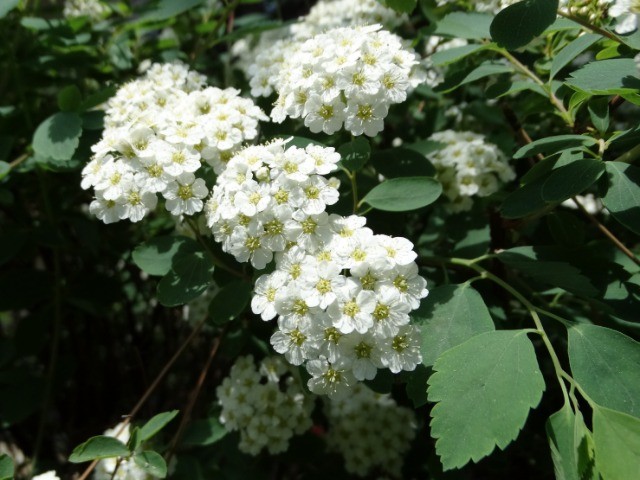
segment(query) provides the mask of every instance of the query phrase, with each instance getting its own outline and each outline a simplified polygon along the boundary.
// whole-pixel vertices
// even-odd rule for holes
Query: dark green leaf
[[[204,0],[159,0],[154,9],[143,15],[137,20],[141,22],[156,22],[172,18],[193,8],[202,4]]]
[[[458,285],[446,285],[437,287],[430,292],[427,298],[422,301],[419,309],[411,314],[413,322],[421,325],[422,339],[421,351],[424,365],[429,366],[433,365],[441,354],[474,336],[495,329],[491,316],[481,296],[473,289],[469,283]]]
[[[544,380],[540,372],[534,350],[525,330],[491,331],[475,336],[441,355],[433,366],[435,373],[429,378],[428,400],[437,403],[431,411],[431,434],[436,440],[436,451],[440,457],[445,470],[462,467],[471,460],[475,462],[491,453],[497,445],[502,450],[517,437],[526,420],[530,410],[539,403],[545,387]]]
[[[211,302],[209,308],[209,313],[213,322],[219,325],[225,324],[239,316],[245,309],[251,299],[252,285],[243,281],[234,281],[221,288]]]
[[[640,235],[640,168],[635,166],[620,162],[606,162],[606,169],[608,177],[608,182],[606,193],[602,198],[603,203],[615,218],[618,221],[636,234]]]
[[[426,404],[428,400],[427,395],[427,382],[432,370],[422,365],[418,365],[415,371],[410,372],[406,387],[407,396],[410,398],[413,404],[414,408],[418,408]]]
[[[415,8],[417,4],[417,0],[385,0],[386,5],[397,12],[411,14]]]
[[[213,444],[223,438],[228,433],[217,417],[211,417],[204,420],[196,420],[189,425],[185,431],[181,444],[186,447],[201,446],[205,446]]]
[[[143,451],[134,454],[133,458],[136,465],[149,474],[157,478],[165,478],[167,474],[167,466],[163,457],[155,451]]]
[[[571,42],[553,57],[550,73],[550,78],[554,78],[560,70],[570,63],[575,58],[585,50],[602,38],[600,35],[589,33],[585,33]]]
[[[605,171],[605,165],[603,161],[592,159],[582,159],[556,169],[555,168],[545,182],[542,189],[542,198],[548,202],[561,202],[573,196],[581,193],[593,184]]]
[[[10,164],[4,161],[0,161],[0,181],[4,178],[10,173],[11,169],[11,168]]]
[[[84,111],[89,110],[104,103],[115,94],[116,90],[115,86],[110,86],[99,91],[88,97],[80,106],[80,110]]]
[[[401,177],[387,180],[373,188],[362,200],[377,209],[385,211],[407,211],[414,210],[429,205],[437,200],[442,192],[442,186],[438,181],[430,177]]]
[[[69,85],[61,90],[58,94],[57,99],[58,105],[61,111],[70,112],[78,110],[82,102],[82,96],[80,91],[76,85]]]
[[[592,95],[606,95],[634,93],[640,88],[640,81],[635,63],[632,58],[614,59],[591,62],[571,74],[566,83],[574,89],[588,93]]]
[[[550,214],[546,217],[548,227],[555,241],[559,244],[565,247],[575,247],[583,244],[585,235],[585,228],[584,223],[579,220],[574,214],[564,211],[557,211]]]
[[[544,208],[548,205],[542,197],[542,189],[548,175],[545,175],[530,182],[516,190],[506,197],[501,206],[501,212],[503,217],[509,219],[521,218],[534,213]]]
[[[617,331],[598,326],[586,324],[579,324],[569,329],[569,357],[573,377],[593,400],[600,405],[632,415],[640,418],[640,344],[632,339]]]
[[[188,237],[180,236],[165,236],[161,237],[157,237],[140,245],[133,250],[132,254],[132,258],[135,264],[146,273],[150,275],[157,275],[161,276],[165,275],[170,271],[174,257],[180,252],[180,254],[185,254],[198,251],[200,248],[196,242]]]
[[[490,31],[492,39],[510,51],[524,46],[540,34],[556,20],[558,5],[558,0],[524,0],[507,7],[498,13],[491,24]]]
[[[543,138],[532,142],[522,147],[514,154],[513,158],[517,159],[536,155],[540,153],[552,154],[560,151],[584,146],[588,147],[596,144],[597,142],[594,138],[584,135],[561,135]]]
[[[153,417],[143,425],[140,429],[139,434],[140,442],[143,442],[151,438],[155,435],[178,415],[179,411],[174,409],[173,411],[165,412],[158,414]]]
[[[203,251],[197,251],[184,254],[179,253],[173,261],[171,269],[161,280],[158,285],[157,290],[158,299],[161,304],[165,306],[175,306],[184,304],[200,296],[211,285],[214,267],[210,260]]]
[[[337,149],[341,157],[341,164],[347,169],[351,171],[359,171],[366,163],[368,161],[371,154],[371,148],[367,139],[361,136],[353,139],[348,143],[342,145]]]
[[[595,406],[593,414],[593,435],[596,453],[595,457],[596,465],[602,476],[606,480],[631,480],[637,478],[640,470],[640,419],[623,413],[600,406]]]
[[[130,453],[129,449],[120,441],[115,438],[107,436],[96,436],[89,439],[75,448],[69,458],[69,461],[73,463],[80,463],[92,460],[115,457],[128,456]]]
[[[487,48],[487,45],[469,44],[458,47],[451,48],[434,53],[430,58],[434,65],[439,66],[443,66],[458,61],[467,56],[479,51]]]
[[[595,128],[602,134],[606,132],[609,126],[609,99],[605,97],[591,99],[588,104],[588,108],[591,120]]]
[[[14,474],[14,465],[12,459],[8,455],[4,454],[0,454],[0,480],[13,480]]]
[[[51,158],[55,160],[68,160],[72,158],[79,144],[79,140],[82,133],[82,122],[81,118],[77,113],[69,112],[59,112],[50,117],[40,124],[36,130],[33,137],[33,147],[36,153],[46,158]]]
[[[475,68],[469,73],[455,74],[446,78],[444,82],[436,87],[435,90],[442,93],[448,93],[463,85],[474,82],[483,78],[506,73],[513,73],[514,69],[510,66],[500,62],[494,61],[485,61],[479,66]]]
[[[493,18],[491,15],[479,13],[454,12],[448,14],[441,20],[437,24],[434,34],[444,36],[460,38],[481,40],[482,39],[490,38],[490,25]]]
[[[392,149],[377,151],[371,156],[371,162],[377,171],[387,178],[415,176],[436,176],[436,169],[426,157],[412,149],[399,147]]]

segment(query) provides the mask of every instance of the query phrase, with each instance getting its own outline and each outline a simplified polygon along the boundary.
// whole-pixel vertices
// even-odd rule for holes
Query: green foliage
[[[492,39],[510,51],[524,46],[548,28],[555,20],[558,7],[558,0],[524,0],[508,6],[497,14],[491,24],[490,30]]]
[[[586,50],[602,38],[600,35],[587,33],[576,38],[563,48],[557,55],[553,57],[549,74],[550,79],[554,78],[559,72],[576,58],[580,54]]]
[[[340,162],[343,167],[351,171],[356,171],[362,169],[368,160],[371,154],[371,148],[368,141],[363,136],[354,138],[348,143],[344,144],[337,149],[341,157],[341,161]]]
[[[569,328],[568,338],[569,342],[568,349],[572,374],[575,379],[590,397],[601,406],[629,414],[640,418],[640,344],[620,332],[596,325],[580,324]]]
[[[182,305],[196,298],[206,291],[213,281],[212,277],[214,266],[209,258],[203,250],[198,251],[183,253],[179,250],[173,258],[171,269],[160,281],[157,289],[158,299],[162,305],[169,306]]]
[[[250,301],[253,288],[251,284],[244,281],[234,281],[221,288],[211,302],[209,306],[209,313],[214,324],[222,325],[238,317],[246,308]]]
[[[545,181],[541,191],[542,197],[546,202],[560,202],[581,193],[592,185],[604,173],[605,169],[604,163],[598,160],[588,159],[583,159],[572,162],[553,171],[549,177]]]
[[[607,95],[635,93],[640,86],[640,82],[634,60],[625,58],[623,59],[613,59],[591,62],[578,70],[574,71],[566,81],[567,85],[579,91],[594,95]]]
[[[438,181],[430,177],[401,177],[387,180],[372,189],[362,200],[378,210],[397,212],[414,210],[431,204],[436,201],[442,192],[442,186]]]
[[[150,275],[164,276],[170,271],[175,258],[179,255],[184,255],[198,251],[199,247],[195,241],[187,237],[181,236],[160,236],[146,242],[135,248],[132,253],[132,258],[135,264],[142,270]]]
[[[551,154],[570,149],[595,145],[596,141],[594,138],[584,135],[561,135],[543,138],[532,142],[522,147],[512,156],[517,159],[536,155],[542,153]]]
[[[99,459],[123,456],[127,456],[131,453],[125,444],[115,438],[101,435],[93,437],[89,439],[75,448],[69,457],[69,461],[73,463],[80,463],[89,461]]]
[[[54,160],[68,160],[72,158],[79,144],[80,137],[82,133],[82,119],[77,113],[69,112],[60,112],[53,115],[40,124],[36,130],[33,137],[33,147],[36,153],[45,158],[50,158]]]
[[[595,459],[597,468],[604,479],[631,479],[637,475],[640,464],[640,419],[605,407],[597,405],[593,409],[593,436],[596,453]]]
[[[545,387],[544,381],[539,369],[534,350],[525,330],[504,330],[486,332],[476,336],[442,354],[433,366],[435,373],[429,378],[428,400],[436,403],[431,412],[431,434],[436,440],[436,451],[440,457],[445,470],[461,467],[471,460],[475,462],[490,454],[496,446],[503,449],[517,437],[527,418],[530,409],[538,405]]]
[[[453,12],[447,15],[438,22],[434,34],[443,36],[447,36],[459,38],[479,40],[489,38],[490,34],[489,28],[493,18],[491,15],[479,13]]]
[[[157,452],[148,450],[148,451],[137,452],[133,455],[133,459],[136,465],[137,465],[151,476],[158,478],[166,478],[167,474],[167,466],[163,457],[159,454]]]
[[[607,162],[606,167],[607,177],[606,188],[606,192],[602,198],[603,203],[617,220],[636,234],[640,234],[640,186],[640,168],[620,162]]]
[[[0,454],[0,480],[12,480],[14,476],[14,465],[12,459],[8,455],[4,454]]]
[[[229,433],[216,417],[211,417],[204,419],[195,421],[190,424],[185,431],[182,442],[182,444],[186,447],[206,446],[214,444],[224,438]]]
[[[391,8],[397,12],[409,14],[413,12],[417,5],[417,0],[384,0],[384,2],[387,6]]]
[[[165,412],[155,415],[141,427],[138,434],[140,442],[144,442],[152,438],[178,415],[179,411],[174,409],[173,411]]]

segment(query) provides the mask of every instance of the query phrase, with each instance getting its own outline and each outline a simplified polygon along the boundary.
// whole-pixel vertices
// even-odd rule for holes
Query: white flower
[[[372,314],[376,306],[375,295],[372,291],[363,290],[359,284],[351,279],[347,279],[344,285],[338,288],[336,292],[336,302],[330,305],[327,312],[334,322],[335,327],[339,329],[341,333],[349,333],[355,330],[360,333],[364,333],[374,325]]]
[[[202,199],[207,196],[208,192],[204,180],[200,178],[196,178],[194,174],[189,172],[184,172],[177,176],[174,181],[168,185],[163,194],[166,199],[166,208],[174,215],[192,215],[203,209],[203,203]]]
[[[389,339],[383,347],[383,354],[381,357],[382,361],[389,369],[393,373],[397,373],[403,370],[412,371],[422,362],[420,350],[420,333],[417,327],[413,325],[405,325],[399,329],[398,333]]]
[[[332,398],[340,398],[346,396],[355,382],[355,378],[349,370],[339,367],[331,365],[324,356],[307,363],[307,369],[312,376],[308,381],[308,386],[311,391],[315,393],[328,395]]]
[[[611,17],[616,18],[617,22],[615,26],[615,31],[620,34],[624,34],[629,33],[637,29],[638,23],[638,16],[640,13],[640,7],[636,0],[614,0],[614,4],[609,9],[607,14]]]
[[[60,480],[55,471],[56,470],[53,470],[37,475],[33,477],[32,476],[32,480]]]

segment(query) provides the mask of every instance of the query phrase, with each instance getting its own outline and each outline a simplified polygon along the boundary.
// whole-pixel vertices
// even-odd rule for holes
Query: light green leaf
[[[10,11],[17,7],[20,1],[21,0],[2,0],[4,1],[0,3],[0,19],[4,18]],[[0,480],[2,480],[1,478],[0,476]]]
[[[8,455],[4,454],[0,454],[0,480],[13,480],[14,474],[14,467],[13,460]]]
[[[580,324],[569,328],[568,341],[569,358],[573,377],[593,400],[600,405],[632,415],[640,418],[640,343],[615,330],[594,325]]]
[[[126,445],[115,438],[101,435],[93,437],[76,447],[69,458],[69,461],[73,463],[80,463],[98,459],[125,456],[129,456],[130,452]]]
[[[552,458],[554,465],[555,475],[557,480],[582,480],[578,468],[579,447],[586,432],[580,428],[580,421],[578,421],[570,406],[566,403],[562,409],[550,416],[546,424],[546,431],[552,453]]]
[[[11,169],[11,168],[10,164],[4,161],[0,161],[0,181],[4,178],[10,173]]]
[[[179,414],[179,410],[172,410],[174,411],[165,412],[155,415],[141,427],[138,435],[141,443],[153,437]]]
[[[640,168],[625,163],[612,161],[605,164],[608,177],[608,184],[606,193],[602,198],[604,206],[609,210],[616,220],[635,233],[640,235]]]
[[[33,147],[36,153],[45,158],[51,158],[55,160],[68,160],[72,158],[79,144],[79,140],[82,133],[82,122],[81,118],[77,113],[69,112],[60,112],[53,115],[40,124],[34,133],[33,142]]]
[[[211,285],[214,266],[203,251],[197,251],[184,254],[178,253],[172,263],[171,269],[160,281],[157,288],[158,301],[165,306],[175,306],[185,304],[201,295]]]
[[[589,33],[585,33],[571,42],[553,57],[550,73],[550,79],[554,78],[560,70],[570,63],[575,58],[589,47],[602,38],[600,35]]]
[[[595,406],[593,413],[593,435],[595,447],[595,457],[596,465],[604,480],[632,480],[637,478],[640,471],[640,419],[602,406]]]
[[[430,177],[401,177],[387,180],[373,188],[362,200],[378,210],[397,212],[414,210],[429,205],[437,200],[442,192],[442,186],[438,181]]]
[[[356,137],[349,142],[342,145],[337,149],[341,157],[341,165],[345,168],[351,171],[358,171],[364,166],[369,159],[371,154],[371,148],[368,140],[361,136],[360,137]]]
[[[419,309],[411,314],[413,322],[420,324],[422,335],[421,351],[424,365],[429,366],[433,365],[442,353],[476,335],[495,329],[491,316],[481,296],[473,289],[469,283],[458,285],[444,285],[431,290],[427,298],[423,300]]]
[[[545,387],[544,380],[540,372],[534,350],[525,330],[489,331],[476,336],[442,354],[433,366],[435,373],[429,378],[428,401],[437,402],[431,411],[431,434],[436,440],[436,452],[440,457],[445,470],[462,467],[471,460],[475,462],[490,454],[496,446],[503,449],[517,437],[527,418],[530,409],[538,405]]]
[[[183,437],[181,443],[184,447],[203,446],[211,445],[226,436],[228,432],[217,417],[212,417],[202,420],[197,420],[191,423],[186,429]]]
[[[566,82],[572,88],[594,95],[607,95],[633,93],[637,91],[640,87],[640,81],[635,63],[632,58],[621,58],[590,62],[578,70],[572,73]]]
[[[520,148],[512,157],[516,159],[534,156],[540,153],[551,154],[564,150],[585,146],[586,147],[594,145],[598,142],[594,138],[584,135],[562,135],[547,137],[534,141]]]
[[[148,241],[135,248],[132,253],[132,258],[135,264],[146,273],[150,275],[157,275],[161,276],[165,275],[170,271],[174,257],[179,253],[183,255],[189,253],[195,252],[200,249],[199,245],[193,240],[184,236],[161,236]]]
[[[165,461],[161,455],[151,450],[135,453],[133,457],[135,464],[143,470],[154,477],[159,478],[165,478],[167,474],[167,466]]]
[[[603,161],[592,159],[578,160],[554,170],[552,172],[545,182],[542,189],[542,198],[548,202],[561,202],[573,196],[581,193],[593,184],[605,171],[605,165]]]
[[[498,13],[491,24],[490,31],[492,39],[502,46],[509,50],[513,50],[525,46],[532,40],[544,32],[546,28],[553,24],[556,19],[558,6],[558,0],[524,0],[506,7]]]
[[[434,90],[443,93],[448,93],[458,88],[463,85],[474,82],[483,78],[506,73],[513,73],[514,69],[510,66],[501,62],[495,61],[485,61],[470,72],[466,74],[456,74],[451,77],[447,77],[443,83],[437,86]]]
[[[222,325],[236,318],[243,312],[250,301],[253,288],[251,284],[243,281],[234,281],[221,288],[211,302],[209,306],[209,313],[214,324]]]
[[[469,12],[471,13],[461,12],[454,12],[447,15],[437,23],[436,29],[434,35],[478,40],[490,38],[490,33],[489,29],[493,16],[488,14]]]
[[[487,45],[469,44],[435,52],[430,58],[434,65],[439,66],[443,66],[458,61],[467,56],[479,51],[486,49]]]

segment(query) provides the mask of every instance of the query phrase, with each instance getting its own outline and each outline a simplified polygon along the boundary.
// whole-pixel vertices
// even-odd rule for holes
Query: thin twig
[[[566,18],[577,23],[591,31],[597,33],[614,41],[621,44],[625,44],[622,40],[611,32],[607,31],[590,23],[586,20],[577,16],[559,10],[557,13],[561,16]]]

